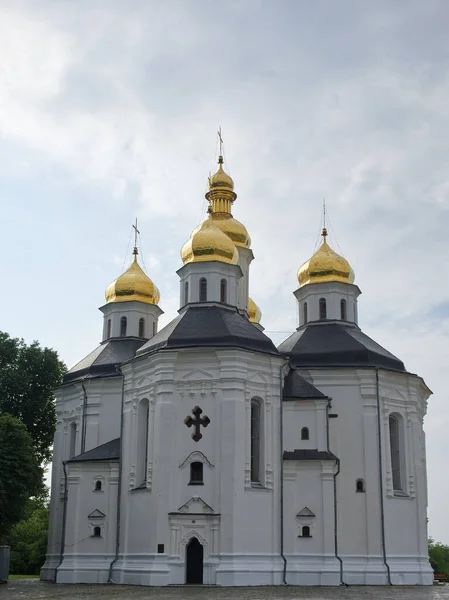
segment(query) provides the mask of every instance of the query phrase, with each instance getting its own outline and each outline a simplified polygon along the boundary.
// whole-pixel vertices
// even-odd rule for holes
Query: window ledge
[[[146,482],[143,482],[142,484],[130,490],[132,493],[140,491],[150,491],[151,488],[148,487]]]
[[[261,483],[257,482],[251,482],[249,486],[248,485],[248,489],[257,490],[269,491],[267,487],[263,486]]]
[[[189,485],[194,485],[192,486],[199,485],[201,486],[204,485],[204,482],[189,482],[188,486]]]
[[[393,496],[396,497],[409,498],[410,496],[405,492],[401,490],[394,490],[393,492]]]

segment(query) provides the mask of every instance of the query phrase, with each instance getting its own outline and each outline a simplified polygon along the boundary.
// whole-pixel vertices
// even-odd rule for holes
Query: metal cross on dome
[[[190,415],[185,418],[184,422],[189,429],[193,425],[195,429],[191,436],[196,443],[203,437],[200,431],[201,426],[207,427],[210,422],[210,420],[207,416],[201,417],[203,411],[199,406],[195,406],[192,411],[195,418],[192,418]]]

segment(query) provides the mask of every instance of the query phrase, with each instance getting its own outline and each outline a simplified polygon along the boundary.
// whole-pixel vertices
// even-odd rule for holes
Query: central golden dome
[[[149,304],[157,305],[160,299],[160,294],[158,289],[151,279],[146,275],[137,262],[137,247],[134,250],[134,259],[130,267],[107,287],[105,294],[107,303],[114,302],[120,302],[137,301]]]
[[[328,245],[326,240],[327,232],[325,228],[322,231],[323,241],[317,252],[306,262],[300,268],[297,275],[300,286],[313,283],[339,282],[352,284],[354,281],[354,273],[346,259],[339,255]]]
[[[237,196],[234,191],[234,183],[232,179],[223,169],[223,158],[220,154],[218,161],[219,165],[218,171],[214,175],[209,178],[209,191],[206,193],[206,197],[209,202],[208,212],[215,225],[225,234],[230,238],[237,247],[242,247],[249,248],[251,243],[251,239],[244,225],[237,220],[232,216],[231,207]]]
[[[261,320],[262,314],[260,309],[254,301],[249,296],[248,301],[248,313],[249,321],[253,323],[259,324]]]
[[[190,238],[184,245],[181,251],[181,257],[184,264],[195,262],[216,261],[232,264],[237,264],[238,260],[238,252],[234,244],[228,236],[226,235],[215,225],[213,220],[209,217],[199,226],[193,231]]]

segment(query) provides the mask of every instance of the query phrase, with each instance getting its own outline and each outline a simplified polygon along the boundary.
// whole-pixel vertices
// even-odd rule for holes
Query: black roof
[[[405,371],[404,363],[363,333],[356,324],[345,322],[324,322],[320,321],[302,326],[278,347],[280,353],[290,357],[291,365],[305,367],[321,367],[342,366],[365,367],[381,367],[392,370]]]
[[[278,351],[271,340],[245,317],[238,312],[236,308],[215,305],[207,306],[203,305],[199,306],[190,306],[150,340],[143,345],[137,352],[138,356],[161,349],[170,349],[196,347],[232,347],[278,355]]]
[[[315,449],[296,449],[293,451],[284,451],[283,456],[284,460],[338,460],[336,456],[332,452],[328,451],[319,451]]]
[[[296,370],[292,369],[285,378],[283,390],[283,400],[306,399],[312,399],[319,398],[324,399],[328,397],[310,383],[305,380]]]
[[[117,367],[134,356],[137,350],[145,341],[137,338],[113,338],[104,342],[65,374],[63,382],[68,383],[86,377],[99,377],[117,374]]]
[[[72,458],[67,462],[76,462],[99,461],[104,461],[119,460],[120,456],[120,438],[117,438]]]

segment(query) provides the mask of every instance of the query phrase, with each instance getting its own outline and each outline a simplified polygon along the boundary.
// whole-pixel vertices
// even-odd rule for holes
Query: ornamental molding
[[[180,507],[177,512],[180,513],[193,513],[214,514],[214,509],[210,506],[201,498],[197,496],[194,496],[187,502]]]
[[[214,468],[214,466],[208,459],[205,454],[204,454],[200,451],[192,451],[187,457],[179,466],[181,469],[189,465],[193,462],[200,462],[207,465],[212,468]]]
[[[296,517],[300,518],[301,517],[314,517],[316,516],[309,508],[305,506],[302,510],[300,510],[296,516]]]
[[[98,509],[93,510],[88,516],[89,519],[102,519],[106,517],[106,516],[103,512]]]
[[[201,380],[179,380],[175,382],[177,392],[178,392],[181,397],[188,397],[192,398],[198,395],[202,397],[208,395],[215,395],[220,387],[220,381],[216,379],[203,379]]]

